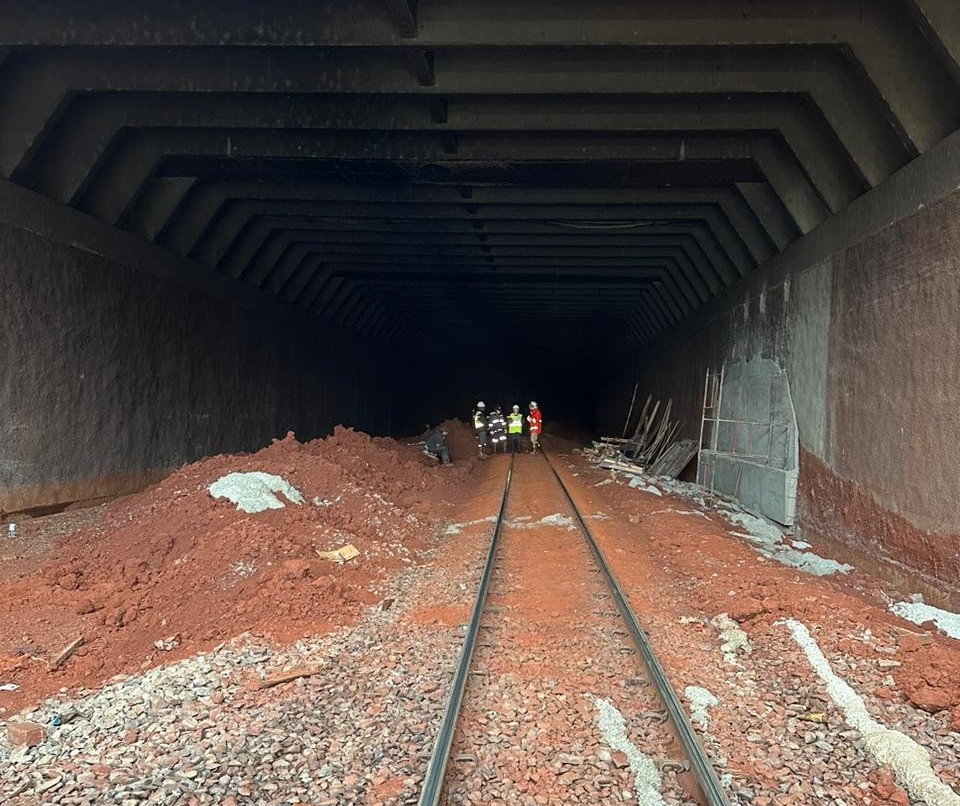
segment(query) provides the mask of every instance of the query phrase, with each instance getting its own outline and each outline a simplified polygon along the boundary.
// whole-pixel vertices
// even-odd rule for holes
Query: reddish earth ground
[[[891,634],[903,653],[903,665],[895,674],[900,690],[916,707],[933,712],[956,706],[953,724],[960,731],[960,644],[937,633],[933,624],[926,630],[908,623],[888,612],[882,601],[882,583],[855,570],[851,575],[815,578],[763,558],[730,533],[730,525],[717,514],[708,519],[667,509],[687,510],[689,503],[669,496],[662,498],[619,487],[591,486],[609,475],[581,461],[576,462],[579,478],[566,474],[565,482],[578,491],[577,505],[588,511],[591,507],[619,517],[597,523],[593,529],[617,559],[617,565],[627,577],[639,601],[652,580],[660,590],[666,583],[675,593],[671,600],[683,603],[685,614],[726,612],[739,623],[749,623],[753,629],[766,629],[786,617],[829,626],[836,636],[869,627],[875,635]],[[863,643],[835,637],[832,646],[821,641],[822,649],[877,654]],[[662,598],[643,607],[647,612],[659,612],[663,605]],[[633,527],[624,529],[619,520],[625,520]],[[644,551],[637,551],[637,543],[642,541]]]
[[[443,535],[446,523],[478,521],[495,513],[507,458],[476,462],[469,428],[449,423],[456,466],[442,469],[415,448],[341,429],[330,439],[301,444],[290,436],[251,456],[219,456],[186,467],[146,491],[83,514],[69,513],[20,525],[20,558],[8,559],[0,599],[0,683],[18,683],[20,692],[0,694],[0,705],[8,714],[62,687],[96,686],[117,673],[130,673],[200,651],[240,632],[252,631],[286,641],[352,622],[365,604],[378,601],[378,582],[421,559],[423,548],[439,547],[431,564],[472,579],[484,552],[488,522],[460,535]],[[780,621],[789,616],[810,626],[826,656],[873,662],[879,657],[897,657],[891,686],[885,670],[865,675],[870,703],[910,704],[949,717],[954,730],[960,729],[960,647],[931,628],[908,624],[886,612],[879,582],[857,572],[845,577],[816,579],[764,559],[731,534],[724,519],[667,511],[691,509],[687,501],[645,494],[621,484],[594,485],[610,477],[572,454],[556,463],[584,515],[606,515],[589,523],[647,629],[677,689],[693,683],[719,689],[730,682],[717,664],[716,636],[705,620],[724,611],[743,625],[759,648],[755,654],[793,684],[804,707],[823,708],[822,692],[809,667],[800,663]],[[306,505],[247,516],[228,502],[211,500],[206,487],[221,475],[247,469],[279,474],[305,494]],[[716,728],[735,774],[763,786],[788,774],[777,752],[759,759],[749,753],[744,726],[719,719]],[[527,656],[583,640],[579,621],[558,616],[549,629],[519,630],[510,640]],[[474,591],[465,585],[460,600],[423,601],[411,619],[422,628],[465,623]],[[545,598],[543,585],[510,591],[510,604],[537,603],[545,612],[567,614],[569,601]],[[902,802],[903,793],[885,775],[875,772],[871,781],[873,803]],[[360,558],[334,568],[315,554],[350,542],[359,548]],[[79,634],[87,641],[59,672],[46,671],[49,659]],[[529,672],[503,652],[495,661],[498,675]],[[160,652],[153,642],[176,637],[177,648]],[[542,515],[535,497],[520,504],[535,517]],[[862,790],[847,793],[847,803],[861,803]],[[806,803],[807,794],[798,793],[781,803]],[[856,639],[868,627],[875,641]],[[548,550],[531,539],[526,550]],[[56,527],[71,534],[50,540]],[[544,559],[543,572],[561,573]],[[764,706],[745,698],[746,709]],[[536,556],[521,560],[533,569]]]
[[[715,631],[699,617],[727,613],[744,627],[781,679],[792,681],[800,699],[814,711],[827,710],[828,703],[816,700],[824,694],[807,664],[796,661],[797,653],[781,622],[793,618],[811,627],[826,657],[864,661],[867,668],[875,668],[872,687],[861,691],[875,712],[886,702],[908,703],[927,712],[948,714],[946,730],[960,731],[960,643],[938,633],[933,625],[915,627],[887,612],[880,582],[856,571],[847,576],[814,578],[762,557],[728,532],[736,530],[720,516],[691,515],[689,502],[666,495],[662,498],[615,484],[595,485],[611,477],[578,457],[567,456],[555,462],[582,513],[603,513],[607,518],[591,522],[591,528],[663,659],[676,689],[692,683],[719,691],[728,680],[717,670]],[[759,762],[748,755],[749,745],[740,738],[741,756],[737,758],[737,736],[748,732],[749,725],[743,723],[716,727],[727,731],[730,766],[771,785],[788,773],[777,753]],[[881,793],[900,803],[905,793],[881,775]],[[947,783],[960,784],[960,769],[946,769],[941,775]],[[899,666],[883,667],[877,661],[894,656]],[[776,801],[805,803],[809,793],[797,793],[796,799]],[[851,790],[846,795],[858,803],[864,792]],[[764,712],[763,696],[754,703],[757,713]],[[895,685],[886,685],[887,672],[891,670]],[[765,720],[776,721],[777,706]],[[873,640],[858,639],[869,629]],[[874,803],[887,801],[874,792]]]
[[[207,649],[234,635],[248,631],[286,641],[353,622],[363,606],[377,600],[376,582],[415,561],[457,501],[476,462],[472,458],[444,468],[415,448],[338,427],[330,438],[301,444],[291,435],[252,455],[214,457],[185,467],[143,492],[91,510],[24,522],[18,525],[18,556],[11,558],[11,540],[5,543],[4,583],[0,592],[0,682],[20,685],[18,692],[0,692],[0,707],[10,713],[64,687],[95,686],[119,673],[135,672]],[[207,486],[229,472],[259,471],[282,476],[303,494],[306,503],[247,516],[227,500],[213,500]],[[353,543],[361,556],[338,568],[316,553]],[[81,635],[86,642],[60,671],[46,670],[60,650]],[[463,456],[465,441],[473,449],[472,435],[461,423],[449,423],[454,456]],[[170,651],[158,649],[154,642],[167,640]]]
[[[494,804],[529,803],[607,803],[619,801],[631,785],[625,756],[615,758],[595,726],[598,711],[593,697],[602,697],[624,713],[628,720],[658,707],[649,690],[636,684],[638,668],[609,595],[579,532],[563,523],[538,523],[540,519],[558,514],[569,519],[573,515],[546,464],[539,457],[521,456],[516,459],[503,532],[488,595],[482,632],[455,737],[445,788],[449,804],[466,801]],[[671,733],[662,728],[648,737],[642,750],[661,759],[678,755]],[[665,787],[677,794],[677,802],[686,802],[681,784],[670,774]],[[498,457],[488,463],[504,473],[509,457]],[[606,751],[607,765],[594,766],[584,759],[599,759]]]

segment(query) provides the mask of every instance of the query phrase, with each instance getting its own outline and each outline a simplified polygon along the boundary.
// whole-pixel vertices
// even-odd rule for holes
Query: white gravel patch
[[[554,513],[554,514],[546,516],[540,519],[539,523],[542,525],[551,526],[555,526],[563,528],[571,529],[575,528],[573,519],[571,517],[563,515],[559,513]]]
[[[915,624],[920,625],[931,620],[936,624],[937,628],[952,638],[960,640],[960,614],[940,609],[921,602],[901,602],[892,605],[889,609],[895,614]]]
[[[275,495],[280,492],[289,502],[299,505],[305,502],[302,494],[280,476],[259,472],[226,474],[208,487],[210,494],[215,499],[226,498],[236,505],[238,509],[249,514],[254,514],[270,509],[282,509],[286,505]]]
[[[960,806],[960,795],[944,783],[933,770],[928,752],[913,740],[901,732],[889,729],[875,721],[868,713],[863,699],[843,680],[835,675],[825,657],[804,624],[791,619],[784,622],[795,641],[804,652],[811,666],[826,686],[828,694],[843,712],[847,723],[862,734],[867,750],[879,763],[889,765],[912,799],[923,801],[929,806]]]
[[[691,707],[691,721],[704,732],[708,731],[710,720],[708,709],[719,705],[719,700],[708,690],[699,686],[687,686],[684,690],[684,695]]]
[[[661,497],[663,494],[657,486],[646,482],[643,478],[638,477],[632,479],[629,483],[629,487]]]
[[[634,786],[638,806],[667,806],[661,795],[662,782],[658,769],[652,760],[641,752],[628,738],[626,732],[626,724],[621,713],[611,702],[603,698],[593,698],[598,711],[596,721],[601,733],[612,750],[624,752],[634,776]]]
[[[478,525],[485,523],[496,523],[497,519],[497,515],[492,515],[484,518],[462,523],[456,523],[448,525],[444,531],[444,535],[458,535],[462,533],[463,529]]]
[[[738,624],[725,613],[722,613],[712,619],[710,623],[720,632],[721,650],[724,654],[724,659],[727,664],[737,665],[737,652],[747,655],[752,654],[752,647],[749,642],[747,633],[740,628]]]
[[[840,573],[848,573],[853,567],[799,548],[810,546],[800,541],[794,542],[792,548],[784,544],[784,534],[778,527],[766,520],[752,515],[748,513],[727,508],[723,513],[732,522],[746,528],[746,533],[732,533],[736,536],[746,538],[764,555],[782,564],[816,576],[824,576]]]
[[[557,513],[546,516],[536,521],[528,521],[522,518],[512,519],[506,523],[511,529],[533,529],[545,526],[550,526],[564,528],[569,530],[576,529],[573,518]]]
[[[768,521],[745,512],[729,511],[725,515],[731,522],[745,527],[749,536],[755,538],[764,545],[773,546],[781,542],[783,538],[783,532]]]

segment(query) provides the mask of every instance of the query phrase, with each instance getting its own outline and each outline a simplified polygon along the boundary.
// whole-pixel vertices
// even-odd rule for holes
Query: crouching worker
[[[443,465],[450,465],[450,456],[449,449],[445,441],[448,431],[443,428],[439,428],[425,441],[425,452],[439,459]]]

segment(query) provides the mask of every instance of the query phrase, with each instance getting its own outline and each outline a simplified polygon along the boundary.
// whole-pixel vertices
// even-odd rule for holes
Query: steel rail
[[[643,658],[666,711],[673,725],[684,752],[691,764],[691,768],[708,806],[731,806],[711,763],[651,646],[642,628],[638,622],[604,556],[562,479],[546,454],[541,452],[561,489],[575,516],[606,581],[611,593],[635,643]]]
[[[453,680],[449,697],[431,758],[426,771],[424,782],[418,802],[419,806],[438,806],[441,790],[457,720],[465,689],[471,661],[476,642],[489,584],[501,535],[513,471],[513,454],[511,456],[497,520],[460,657]]]

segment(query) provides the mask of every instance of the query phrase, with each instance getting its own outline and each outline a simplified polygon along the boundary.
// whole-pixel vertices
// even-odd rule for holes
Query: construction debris
[[[238,509],[249,514],[255,514],[270,509],[282,509],[284,505],[275,494],[280,493],[292,503],[299,505],[304,501],[302,494],[285,480],[279,476],[262,472],[233,472],[222,477],[209,486],[210,495],[214,498],[226,498],[236,505]]]
[[[642,473],[677,478],[697,453],[697,444],[695,440],[676,440],[683,422],[671,420],[672,398],[661,408],[661,401],[655,401],[649,394],[640,413],[632,438],[603,437],[590,448],[583,451],[584,456],[607,469],[634,475]],[[629,430],[636,394],[636,388],[624,429],[624,436]]]
[[[49,671],[54,671],[60,668],[66,661],[71,656],[84,644],[84,638],[81,636],[71,642],[54,658],[49,667]]]
[[[650,467],[650,471],[653,475],[677,478],[697,453],[697,442],[693,440],[679,440],[668,447]]]
[[[45,730],[43,726],[35,722],[29,721],[21,721],[19,722],[12,722],[7,725],[7,735],[10,745],[28,747],[33,747],[43,742],[45,735]]]
[[[352,544],[347,544],[337,549],[330,551],[316,551],[317,555],[324,559],[341,564],[354,558],[360,555],[360,551]]]
[[[255,687],[256,690],[263,690],[302,678],[313,676],[321,672],[323,667],[310,665],[312,666],[299,666],[284,672],[273,675],[257,681]]]

